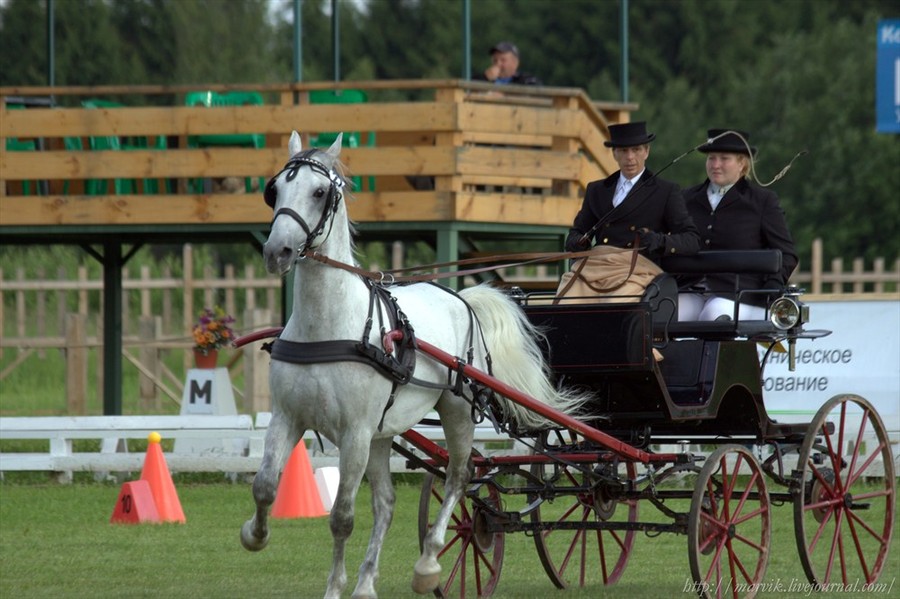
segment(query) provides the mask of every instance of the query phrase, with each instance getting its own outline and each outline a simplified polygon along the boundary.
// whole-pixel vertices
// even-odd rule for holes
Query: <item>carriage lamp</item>
[[[792,298],[788,296],[782,296],[775,300],[770,307],[770,322],[776,327],[781,330],[787,330],[797,325],[800,320],[800,308],[797,302]]]
[[[787,330],[807,322],[809,317],[809,307],[799,301],[799,297],[804,291],[796,286],[789,286],[785,291],[784,295],[775,300],[771,305],[769,311],[769,320],[775,327],[781,330]]]

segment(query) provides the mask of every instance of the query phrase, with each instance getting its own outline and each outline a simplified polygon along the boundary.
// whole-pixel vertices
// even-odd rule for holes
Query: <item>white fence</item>
[[[54,417],[0,417],[0,440],[41,440],[48,443],[48,450],[38,452],[0,452],[0,475],[7,471],[51,471],[59,482],[71,482],[74,472],[89,471],[102,478],[111,472],[133,472],[142,470],[145,453],[128,453],[126,440],[131,439],[146,439],[151,432],[158,432],[162,438],[175,440],[175,451],[164,453],[171,472],[201,472],[252,473],[258,470],[263,456],[264,440],[271,413],[258,413],[254,422],[250,415],[112,416]],[[476,426],[474,446],[484,455],[499,452],[506,454],[526,452],[527,447],[495,431],[487,421]],[[304,438],[308,441],[309,453],[313,468],[338,465],[338,450],[323,438],[323,448],[314,433],[308,431]],[[444,442],[441,426],[417,426],[414,430],[437,444]],[[101,440],[99,451],[73,451],[73,441],[81,439]],[[395,454],[391,459],[391,472],[409,472],[406,458]],[[397,442],[406,444],[399,436]]]

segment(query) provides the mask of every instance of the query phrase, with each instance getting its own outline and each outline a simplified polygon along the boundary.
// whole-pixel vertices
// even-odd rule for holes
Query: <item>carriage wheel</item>
[[[634,530],[607,530],[579,528],[580,523],[612,520],[618,510],[619,519],[625,518],[629,523],[637,520],[638,500],[618,500],[596,487],[593,491],[574,494],[560,494],[553,501],[543,503],[530,514],[532,522],[557,523],[560,527],[538,532],[534,536],[537,551],[542,564],[551,581],[559,588],[597,584],[611,585],[616,583],[624,571],[632,550],[635,534]],[[531,467],[534,475],[545,481],[555,478],[553,485],[561,489],[571,486],[590,487],[591,480],[585,480],[586,475],[580,471],[563,466],[535,464]],[[626,475],[629,480],[635,480],[636,471],[633,462],[626,465]]]
[[[896,482],[890,444],[881,418],[868,401],[856,395],[839,395],[822,405],[811,424],[801,447],[794,482],[794,512],[795,534],[802,565],[811,584],[837,583],[846,584],[856,581],[875,582],[883,570],[891,540],[896,502]]]
[[[696,590],[701,597],[754,597],[764,577],[768,562],[771,531],[771,507],[762,469],[750,451],[743,446],[727,445],[718,448],[709,456],[700,472],[693,495],[688,521],[688,551],[691,570]]]
[[[500,578],[504,551],[504,536],[502,532],[492,533],[486,530],[485,514],[470,497],[464,495],[455,508],[448,527],[448,539],[437,558],[441,564],[443,581],[434,592],[436,597],[488,597],[493,593]],[[419,536],[421,549],[426,534],[444,502],[442,484],[435,484],[435,474],[425,474],[419,508]],[[500,496],[495,488],[484,484],[481,497],[496,506],[500,506]]]

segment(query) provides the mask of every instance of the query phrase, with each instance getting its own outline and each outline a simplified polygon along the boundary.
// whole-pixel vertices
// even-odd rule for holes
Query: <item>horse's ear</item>
[[[289,156],[294,156],[302,150],[302,144],[300,136],[297,131],[293,130],[290,137],[289,144]]]
[[[343,133],[338,133],[337,137],[333,143],[326,152],[330,155],[334,158],[336,158],[340,155],[342,144],[342,139]]]

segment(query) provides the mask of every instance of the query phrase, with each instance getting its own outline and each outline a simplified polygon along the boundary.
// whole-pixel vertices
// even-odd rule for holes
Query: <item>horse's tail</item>
[[[558,389],[550,382],[550,372],[537,341],[544,336],[528,319],[523,310],[502,291],[483,285],[462,290],[460,295],[471,307],[477,316],[481,326],[487,348],[491,356],[494,376],[514,388],[570,416],[577,417],[583,410],[584,404],[593,398],[592,394],[571,389]],[[528,429],[542,428],[551,424],[543,416],[503,397],[504,404],[519,426]]]

